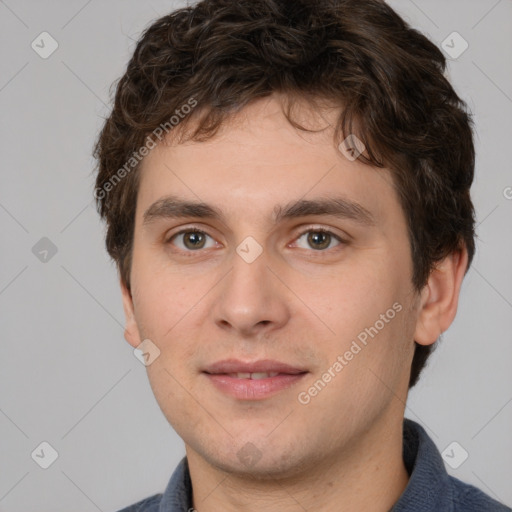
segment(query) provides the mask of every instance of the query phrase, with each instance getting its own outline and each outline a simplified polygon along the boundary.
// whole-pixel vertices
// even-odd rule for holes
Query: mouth
[[[245,372],[241,372],[237,373],[224,374],[230,377],[240,379],[248,379],[259,380],[274,377],[278,375],[283,375],[278,372],[257,372],[253,373]]]
[[[272,360],[261,360],[253,362],[246,362],[232,359],[217,362],[207,367],[203,373],[218,391],[240,400],[263,400],[289,388],[299,382],[309,372],[303,368]]]

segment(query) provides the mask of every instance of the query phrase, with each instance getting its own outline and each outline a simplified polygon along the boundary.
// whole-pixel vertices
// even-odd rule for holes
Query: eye
[[[304,232],[299,236],[297,240],[299,241],[305,237],[306,237],[306,242],[310,247],[301,247],[306,249],[311,248],[317,251],[323,251],[326,249],[330,248],[332,242],[338,242],[337,246],[346,242],[332,232],[328,230],[318,228],[316,229],[310,229]]]
[[[210,248],[215,246],[215,241],[206,233],[202,231],[194,229],[185,229],[176,233],[168,239],[167,243],[175,245],[180,249],[184,251],[193,251],[201,249]],[[205,245],[208,237],[214,243],[209,246]],[[181,240],[181,246],[180,243],[175,244],[173,240]]]
[[[180,231],[172,235],[165,243],[173,245],[183,252],[195,252],[204,249],[212,248],[216,246],[215,240],[209,235],[202,230],[188,228]],[[333,242],[336,246],[348,243],[331,231],[321,228],[310,229],[299,234],[296,244],[301,248],[324,252],[328,249],[333,248]],[[307,246],[300,246],[301,239]]]

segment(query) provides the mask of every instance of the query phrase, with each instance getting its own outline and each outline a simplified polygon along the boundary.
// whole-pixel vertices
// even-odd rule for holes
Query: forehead
[[[220,216],[232,217],[241,209],[247,215],[265,216],[269,222],[274,222],[283,211],[302,200],[304,209],[306,201],[318,198],[344,199],[346,203],[340,207],[360,206],[359,213],[368,213],[367,218],[381,219],[386,209],[399,206],[390,172],[386,169],[377,169],[358,161],[349,161],[338,149],[333,137],[338,111],[316,112],[305,106],[297,111],[300,123],[317,132],[311,133],[301,131],[291,125],[282,112],[280,102],[274,98],[258,101],[247,107],[223,125],[217,135],[203,142],[189,141],[181,143],[171,138],[151,151],[142,163],[137,210],[138,222],[144,221],[144,213],[157,202],[163,203],[168,196],[192,203],[207,205]]]

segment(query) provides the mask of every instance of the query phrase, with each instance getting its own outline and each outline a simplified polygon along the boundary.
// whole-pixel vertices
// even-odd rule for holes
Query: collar
[[[405,418],[403,424],[403,458],[405,466],[409,474],[409,482],[399,499],[392,508],[390,512],[407,512],[411,511],[420,512],[453,512],[453,490],[450,478],[447,472],[442,458],[437,447],[422,426],[412,420]]]

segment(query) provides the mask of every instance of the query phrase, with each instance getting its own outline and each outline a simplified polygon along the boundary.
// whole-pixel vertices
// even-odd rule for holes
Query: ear
[[[122,295],[123,307],[125,315],[125,325],[124,336],[127,342],[135,348],[141,343],[140,335],[134,313],[134,309],[132,296],[126,285],[120,277],[120,283]]]
[[[436,342],[439,337],[451,324],[457,312],[458,302],[461,285],[466,271],[468,258],[466,246],[452,253],[436,265],[430,275],[427,283],[421,292],[421,297],[414,339],[419,345],[430,345]]]

